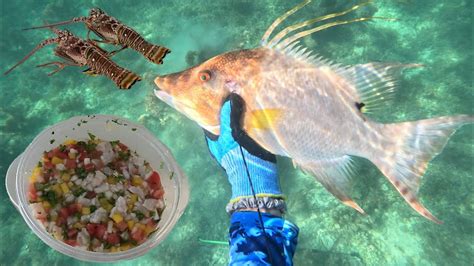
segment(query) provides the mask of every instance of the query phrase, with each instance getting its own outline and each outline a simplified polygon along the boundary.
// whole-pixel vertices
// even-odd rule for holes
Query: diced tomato
[[[120,244],[120,238],[117,233],[109,233],[106,238],[106,241],[111,244],[114,245],[118,244],[119,242]]]
[[[134,231],[132,231],[131,238],[137,242],[140,243],[144,240],[145,236],[145,232],[141,229],[138,228]]]
[[[120,221],[122,222],[116,224],[117,228],[121,231],[123,231],[128,228],[128,226],[127,222],[123,221]]]
[[[148,184],[151,189],[160,189],[162,187],[160,178],[159,174],[155,171],[153,171],[153,172],[150,176],[147,181]]]
[[[70,215],[72,215],[80,211],[82,206],[78,203],[72,203],[74,204],[70,204],[67,209],[68,209],[69,216]]]
[[[46,156],[48,159],[52,159],[53,158],[55,153],[54,150],[50,150],[52,151],[47,152]]]
[[[66,162],[65,167],[68,169],[75,169],[77,166],[76,161],[73,159],[67,159]]]
[[[66,159],[68,158],[68,154],[64,152],[57,152],[56,155],[58,157],[61,159]]]
[[[36,189],[33,183],[30,183],[29,186],[28,195],[28,199],[31,201],[36,201],[37,199],[38,198]]]
[[[68,208],[64,207],[60,209],[59,213],[59,217],[61,217],[65,219],[67,219],[69,217],[69,213]]]
[[[69,245],[73,246],[77,246],[77,241],[72,239],[66,239],[64,242]]]
[[[59,216],[56,221],[56,225],[59,226],[61,226],[66,223],[67,220],[68,219],[61,216]]]
[[[62,159],[64,159],[68,158],[68,156],[66,152],[62,152],[59,148],[56,148],[54,149],[48,153],[48,157],[52,151],[52,155]]]
[[[70,238],[75,238],[78,232],[78,230],[74,228],[70,228],[72,229],[69,229],[67,233],[69,239]]]
[[[54,167],[54,165],[49,161],[45,161],[43,164],[43,168],[46,170],[53,169]]]
[[[91,237],[94,236],[95,236],[97,229],[97,224],[94,224],[90,223],[86,225],[86,229]]]
[[[164,194],[164,190],[161,188],[156,190],[151,191],[150,196],[155,199],[162,199]]]
[[[103,239],[105,233],[107,228],[106,229],[106,225],[102,224],[98,224],[96,228],[96,237],[99,239]]]
[[[156,225],[156,221],[155,223],[151,218],[147,223],[147,227],[148,226],[152,228],[155,228],[157,224]]]
[[[118,145],[122,151],[127,151],[129,148],[125,145],[123,143],[119,142]]]
[[[87,172],[91,172],[95,170],[95,165],[91,163],[89,164],[84,165],[84,167]]]

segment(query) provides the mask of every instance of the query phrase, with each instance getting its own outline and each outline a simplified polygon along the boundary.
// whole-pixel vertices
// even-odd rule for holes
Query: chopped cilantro
[[[65,152],[66,150],[66,146],[61,144],[59,147],[59,149],[61,152]]]
[[[110,143],[112,146],[113,147],[114,147],[119,144],[119,140],[114,140],[116,141],[110,141]]]
[[[90,212],[92,213],[96,211],[97,209],[98,208],[94,205],[91,205],[90,208]]]
[[[87,177],[87,173],[84,167],[80,167],[76,168],[75,172],[79,179],[85,179]]]
[[[137,130],[137,128],[133,128],[130,130],[135,131]]]
[[[39,162],[38,162],[37,166],[40,167],[44,166],[43,165],[41,161]]]
[[[135,213],[138,220],[141,220],[145,217],[144,214],[138,211],[135,211],[137,212],[133,212]]]
[[[170,181],[173,177],[175,172],[173,171],[172,171],[169,177]]]
[[[95,140],[96,136],[91,133],[88,132],[88,135],[91,140]]]
[[[55,141],[55,139],[51,139],[50,142],[50,144],[53,144]]]

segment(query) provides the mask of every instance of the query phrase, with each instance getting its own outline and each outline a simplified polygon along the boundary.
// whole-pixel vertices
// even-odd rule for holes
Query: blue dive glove
[[[211,154],[227,173],[229,181],[232,187],[232,197],[226,209],[229,214],[241,209],[250,209],[258,207],[264,210],[276,210],[282,213],[285,211],[284,197],[281,192],[278,178],[275,155],[265,150],[247,135],[242,129],[242,119],[245,108],[243,99],[239,95],[232,93],[225,101],[221,109],[220,122],[220,135],[216,136],[208,132],[205,132],[207,143]],[[249,173],[257,199],[256,203],[254,199],[251,186],[249,180],[248,175]]]

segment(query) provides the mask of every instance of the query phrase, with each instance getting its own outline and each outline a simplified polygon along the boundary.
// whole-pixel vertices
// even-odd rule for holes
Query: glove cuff
[[[277,169],[276,164],[262,159],[249,153],[246,149],[242,149],[255,192],[255,194],[263,196],[282,197],[282,195],[278,181]],[[226,170],[232,189],[232,200],[241,197],[253,196],[252,190],[248,178],[244,162],[242,157],[240,148],[236,148],[231,150],[222,157],[222,167]]]
[[[232,200],[227,204],[226,208],[226,212],[231,215],[236,211],[243,209],[256,209],[257,207],[262,210],[264,209],[273,211],[277,211],[281,215],[286,214],[286,205],[284,197],[280,196],[281,197],[274,197],[273,195],[269,196],[264,196],[257,194],[257,202],[253,196],[244,197],[240,197]]]

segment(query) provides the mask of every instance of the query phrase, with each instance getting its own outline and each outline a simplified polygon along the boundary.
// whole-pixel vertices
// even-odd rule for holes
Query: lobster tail
[[[127,46],[135,50],[140,53],[146,58],[152,62],[158,64],[162,64],[164,57],[171,51],[167,48],[162,46],[154,45],[146,41],[142,36],[132,29],[124,25],[120,25],[117,29],[117,34],[119,43],[123,45]]]
[[[99,50],[89,48],[85,53],[86,59],[90,68],[91,72],[98,74],[107,76],[110,79],[121,89],[130,89],[137,81],[141,80],[139,76],[132,72],[126,69],[119,66]]]

